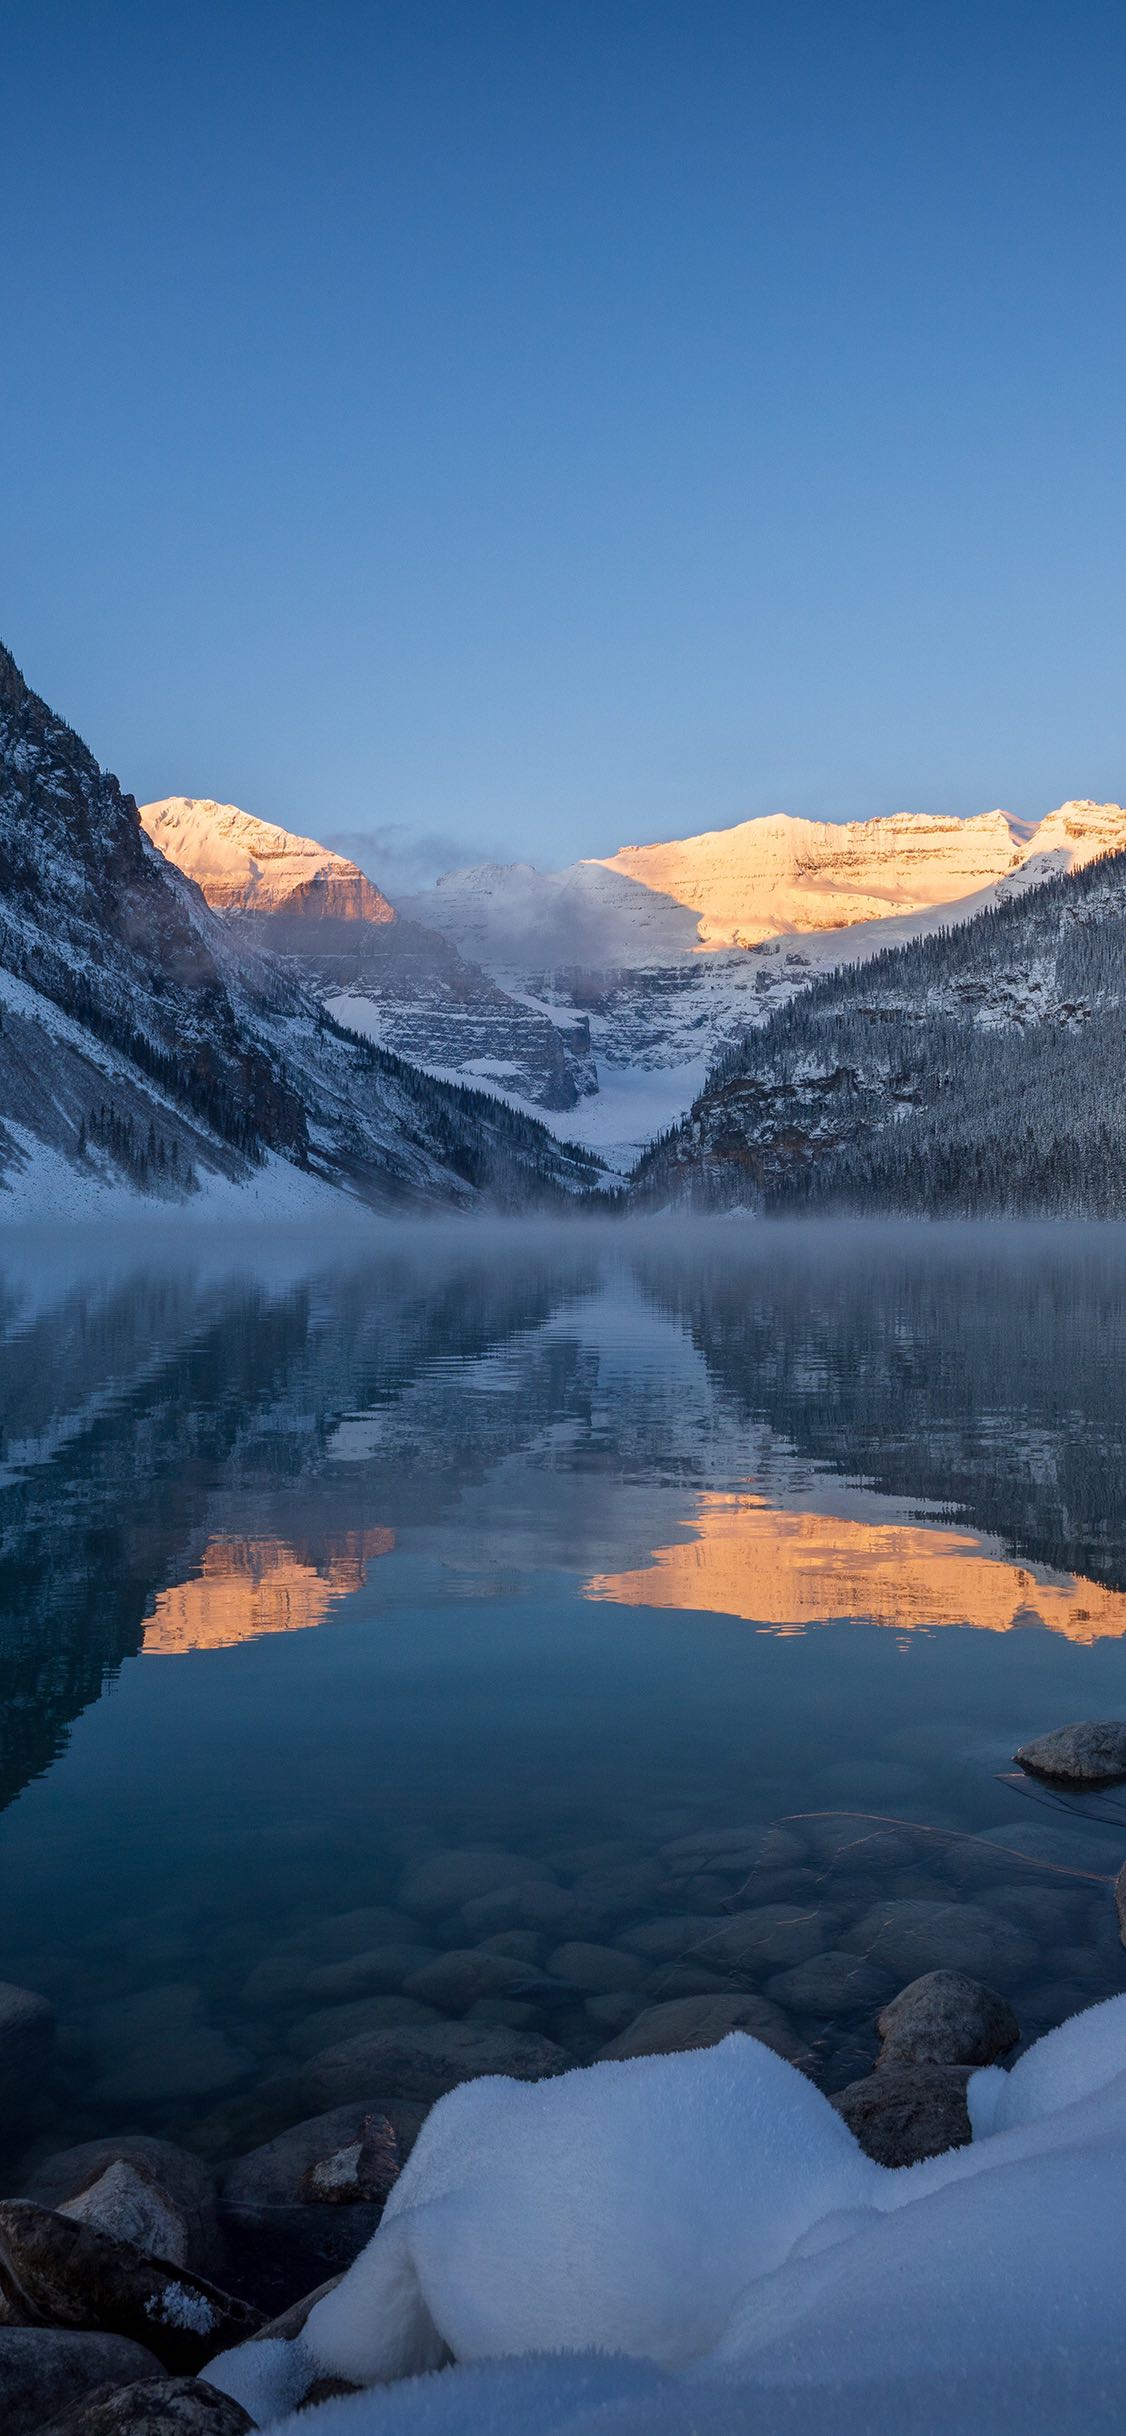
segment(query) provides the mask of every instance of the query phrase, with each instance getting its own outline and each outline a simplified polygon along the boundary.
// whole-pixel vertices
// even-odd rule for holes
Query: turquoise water
[[[723,1224],[687,1231],[393,1231],[340,1244],[20,1245],[0,1259],[0,1683],[3,1695],[0,1975],[53,1996],[64,2032],[46,2129],[51,2145],[122,2127],[162,2130],[223,2155],[312,2110],[309,2057],[355,2029],[355,1994],[309,1982],[391,1940],[377,1906],[400,1915],[399,1941],[440,1953],[515,1931],[546,1976],[562,1934],[638,1959],[654,1923],[692,1920],[620,1997],[616,2018],[709,1984],[762,1993],[827,2087],[867,2069],[877,1989],[968,1952],[976,1930],[1028,2033],[1126,1982],[1108,1885],[1126,1850],[1126,1797],[1054,1798],[1012,1770],[1017,1741],[1072,1716],[1126,1712],[1126,1245],[1114,1230],[776,1230]],[[557,1925],[450,1904],[422,1918],[403,1899],[421,1858],[495,1845],[556,1898]],[[684,1871],[665,1850],[682,1836],[788,1820],[782,1866]],[[585,2061],[614,2034],[614,2008],[554,1990],[512,2015]],[[843,1950],[868,1963],[852,1998],[825,2012],[805,1961]],[[722,1923],[768,1905],[774,1946],[732,1963]]]

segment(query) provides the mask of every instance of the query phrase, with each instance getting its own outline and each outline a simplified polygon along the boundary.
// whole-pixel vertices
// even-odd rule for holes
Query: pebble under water
[[[508,2037],[534,2035],[579,2062],[654,2037],[687,2044],[722,2017],[756,2028],[833,2091],[872,2068],[875,2012],[907,1979],[941,1965],[989,1980],[1012,2002],[1026,2039],[1126,1983],[1110,1885],[1126,1854],[1126,1792],[1054,1793],[1013,1768],[1017,1743],[1073,1717],[1126,1714],[1126,1243],[1115,1229],[778,1228],[717,1222],[708,1227],[378,1230],[340,1244],[189,1238],[144,1250],[9,1245],[0,1264],[0,1681],[3,1687],[0,1976],[52,1998],[63,2032],[44,2118],[9,2130],[6,2187],[18,2190],[29,2155],[121,2129],[164,2133],[214,2159],[234,2157],[302,2118],[369,2094],[371,2040],[426,2027],[439,2076],[451,2024],[502,2068]]]

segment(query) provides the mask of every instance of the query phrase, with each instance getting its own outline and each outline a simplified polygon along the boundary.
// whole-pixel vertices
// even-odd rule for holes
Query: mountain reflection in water
[[[194,1651],[232,1647],[263,1635],[308,1629],[319,1625],[342,1600],[364,1587],[370,1562],[394,1548],[394,1535],[387,1529],[347,1533],[339,1546],[315,1555],[275,1539],[235,1539],[218,1536],[207,1543],[196,1573],[159,1593],[150,1619],[145,1623],[142,1647],[145,1655],[176,1655]]]
[[[964,1531],[899,1522],[874,1523],[810,1511],[787,1512],[752,1494],[704,1492],[692,1520],[693,1540],[653,1550],[650,1563],[634,1571],[594,1576],[586,1585],[586,1596],[625,1605],[713,1612],[755,1621],[759,1629],[795,1635],[829,1620],[860,1620],[907,1632],[961,1624],[1000,1633],[1039,1624],[1081,1645],[1126,1633],[1126,1593],[1074,1575],[1057,1578],[1006,1561],[1001,1546]]]
[[[349,1242],[166,1236],[142,1249],[0,1241],[0,1977],[50,1994],[63,2022],[56,2144],[134,2126],[229,2156],[321,2107],[303,2059],[364,2026],[385,1997],[326,1998],[393,1917],[418,1941],[465,1946],[486,1934],[476,1907],[414,1922],[404,1895],[420,1857],[487,1845],[549,1883],[572,1936],[648,1956],[637,2005],[716,1984],[700,1955],[728,1908],[762,1905],[784,1946],[730,1971],[785,2014],[838,2084],[871,2068],[873,1977],[849,2009],[850,1955],[877,1957],[885,1992],[935,1963],[996,1975],[1029,2032],[1122,1984],[1125,1967],[1110,1890],[1122,1856],[1121,1801],[1061,1802],[1011,1775],[1018,1742],[1069,1717],[1126,1713],[1126,1238],[1115,1229],[800,1228],[712,1225],[373,1228]],[[787,1819],[803,1862],[780,1879],[677,1871],[678,1840]],[[535,2020],[579,2061],[607,2042],[604,1997]],[[826,2014],[803,1971],[824,1953],[844,1981]],[[978,1945],[934,1948],[918,1914]],[[555,1931],[531,1938],[550,1992]]]

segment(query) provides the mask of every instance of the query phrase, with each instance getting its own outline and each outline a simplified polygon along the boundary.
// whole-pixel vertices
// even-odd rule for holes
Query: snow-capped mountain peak
[[[271,914],[284,913],[386,924],[394,919],[394,908],[356,865],[313,840],[247,814],[237,806],[187,797],[173,797],[141,806],[140,819],[151,840],[168,859],[196,881],[215,910]]]

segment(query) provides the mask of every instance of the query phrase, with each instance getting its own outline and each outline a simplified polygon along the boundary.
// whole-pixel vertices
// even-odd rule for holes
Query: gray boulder
[[[418,1864],[406,1877],[401,1892],[404,1910],[427,1918],[440,1916],[489,1893],[527,1881],[550,1880],[552,1873],[543,1865],[527,1857],[488,1847],[466,1847],[438,1852]]]
[[[454,2020],[440,2025],[386,2031],[349,2039],[313,2057],[305,2068],[303,2083],[314,2106],[342,2106],[374,2089],[427,2105],[466,2080],[495,2074],[533,2081],[572,2068],[573,2057],[538,2033]]]
[[[600,2052],[600,2060],[622,2060],[639,2056],[674,2053],[709,2047],[736,2030],[751,2034],[780,2055],[793,2059],[799,2051],[782,2012],[763,1998],[748,1994],[681,1998],[649,2007]]]
[[[743,1971],[792,1968],[812,1958],[824,1946],[827,1926],[826,1915],[815,1907],[790,1904],[765,1904],[718,1921],[698,1924],[707,1934],[699,1940],[695,1958],[707,1966],[722,1964]]]
[[[220,2349],[245,2339],[260,2322],[257,2312],[185,2268],[171,2266],[87,2223],[80,2223],[26,2201],[0,2203],[0,2277],[10,2308],[63,2329],[119,2334],[144,2343],[170,2371],[190,2375]]]
[[[877,2070],[886,2071],[904,2065],[981,2066],[991,2063],[1018,2043],[1021,2027],[1006,2000],[989,1986],[954,1971],[934,1970],[913,1981],[882,2009],[876,2023],[882,2045]]]
[[[638,1992],[634,2010],[640,2010],[642,2002],[650,2004],[678,1997],[713,1995],[728,1996],[733,1992],[731,1972],[726,1970],[711,1970],[689,1957],[682,1961],[659,1965],[648,1974],[643,1991]]]
[[[516,1959],[476,1947],[452,1949],[425,1964],[405,1982],[405,1993],[429,2007],[436,2007],[446,2012],[462,2013],[482,1998],[507,1997],[530,1990],[544,1976],[531,1966]]]
[[[601,2036],[616,2035],[635,2019],[642,2008],[642,2003],[637,1994],[622,1991],[587,1997],[585,2007],[586,2015]]]
[[[328,1964],[309,1971],[303,1983],[305,1991],[325,2003],[398,1992],[412,1974],[437,1957],[435,1947],[416,1943],[380,1944],[347,1960]]]
[[[377,1904],[352,1909],[344,1913],[326,1916],[308,1924],[301,1934],[301,1945],[307,1946],[310,1957],[321,1964],[344,1960],[382,1944],[420,1943],[424,1941],[418,1920],[405,1912],[383,1904]]]
[[[967,2144],[972,2137],[965,2095],[970,2071],[960,2066],[885,2066],[834,2095],[831,2100],[868,2156],[884,2166],[903,2167]]]
[[[976,1977],[992,1971],[1016,1980],[1037,1960],[1037,1943],[1027,1932],[982,1905],[900,1897],[872,1907],[839,1942],[899,1975],[911,1977],[937,1968],[961,1971]]]
[[[435,2008],[404,1994],[383,1994],[320,2009],[298,2021],[290,2033],[288,2044],[292,2054],[303,2058],[316,2054],[328,2046],[362,2034],[436,2022],[441,2018]]]
[[[1089,1720],[1071,1723],[1033,1740],[1019,1748],[1015,1754],[1016,1763],[1037,1776],[1073,1784],[1104,1784],[1126,1780],[1126,1722]]]
[[[464,1903],[461,1914],[467,1931],[474,1942],[482,1941],[494,1932],[516,1930],[549,1932],[555,1936],[576,1935],[593,1924],[593,1916],[580,1905],[573,1893],[542,1877],[505,1884]]]
[[[37,2097],[50,2071],[56,2032],[55,2009],[45,1997],[12,1983],[0,1982],[0,2145],[12,2145],[17,2134],[27,2134],[23,2118],[30,2103]]]
[[[52,2422],[38,2436],[243,2436],[256,2425],[242,2406],[204,2382],[191,2378],[159,2379],[101,2390],[90,2399]]]
[[[24,2195],[44,2208],[61,2211],[93,2189],[116,2163],[124,2163],[150,2178],[184,2222],[188,2244],[182,2262],[205,2274],[215,2270],[221,2252],[212,2174],[199,2158],[170,2142],[140,2134],[87,2142],[49,2156],[37,2167]]]
[[[260,2298],[306,2291],[314,2279],[347,2268],[373,2235],[382,2213],[382,2197],[357,2197],[341,2205],[339,2189],[329,2192],[330,2171],[344,2152],[360,2143],[369,2116],[387,2117],[401,2155],[407,2155],[425,2116],[423,2107],[367,2099],[302,2121],[229,2165],[222,2175],[220,2207],[229,2247],[243,2261],[243,2279]]]
[[[114,2334],[54,2330],[45,2328],[0,2326],[0,2428],[5,2436],[37,2436],[44,2427],[100,2389],[118,2387],[160,2376],[160,2367],[150,2350]]]
[[[675,1839],[661,1848],[660,1858],[670,1877],[683,1878],[703,1872],[739,1877],[759,1868],[788,1868],[802,1862],[805,1849],[801,1838],[783,1826],[752,1824],[716,1831],[703,1831]]]
[[[861,2011],[870,2014],[886,1995],[890,1982],[888,1973],[854,1953],[831,1949],[769,1979],[766,1994],[788,2011],[821,2019],[835,2020],[840,2016]]]
[[[537,2007],[531,2003],[513,1998],[479,1998],[468,2009],[463,2018],[468,2022],[503,2026],[521,2030],[534,2028],[537,2020]],[[573,1992],[569,1992],[573,2003]]]
[[[253,2059],[210,2020],[200,1989],[188,1983],[165,1983],[91,2009],[87,2023],[92,2046],[95,2095],[102,2105],[202,2096],[228,2088],[251,2070]]]
[[[644,1965],[638,1958],[615,1947],[573,1940],[558,1946],[549,1957],[547,1968],[550,1974],[585,1994],[596,1995],[625,1991],[637,1985],[643,1975]]]
[[[510,1929],[494,1932],[480,1941],[483,1949],[538,1967],[543,1966],[548,1940],[540,1933],[533,1930]]]
[[[717,1924],[715,1920],[694,1912],[689,1914],[670,1914],[639,1922],[624,1931],[621,1942],[628,1952],[647,1961],[663,1962],[677,1960],[710,1946]]]
[[[58,2212],[78,2222],[91,2223],[107,2233],[169,2263],[182,2266],[188,2264],[189,2234],[185,2216],[149,2173],[137,2165],[118,2159],[107,2165],[102,2174],[81,2193],[62,2204]]]

